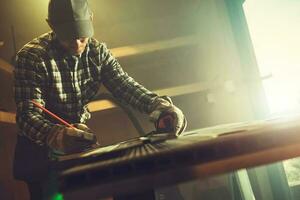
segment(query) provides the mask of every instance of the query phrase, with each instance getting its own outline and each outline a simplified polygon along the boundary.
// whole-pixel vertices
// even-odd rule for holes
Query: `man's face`
[[[60,41],[60,42],[65,49],[66,50],[73,55],[80,55],[84,51],[86,46],[88,42],[88,38],[78,38],[80,39],[76,39],[64,41]]]

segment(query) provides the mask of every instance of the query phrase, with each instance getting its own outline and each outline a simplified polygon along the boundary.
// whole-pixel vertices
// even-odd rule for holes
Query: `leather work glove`
[[[82,123],[76,123],[74,124],[73,125],[73,126],[79,129],[88,133],[92,133],[92,131],[88,126]],[[96,143],[96,145],[100,145],[98,141],[97,140],[96,136],[93,134],[92,135],[92,137],[95,137],[96,141],[95,145]]]
[[[156,102],[153,110],[150,114],[150,117],[151,121],[155,122],[155,126],[157,130],[157,132],[168,132],[178,136],[184,131],[187,125],[187,122],[185,117],[183,113],[179,108],[174,105],[169,97],[165,96],[159,98]]]
[[[68,127],[60,125],[55,126],[50,132],[47,138],[47,143],[48,145],[55,153],[60,154],[67,154],[78,153],[88,149],[94,146],[97,142],[96,136],[92,133],[90,131],[86,125],[82,124],[75,124],[74,123],[75,129]]]

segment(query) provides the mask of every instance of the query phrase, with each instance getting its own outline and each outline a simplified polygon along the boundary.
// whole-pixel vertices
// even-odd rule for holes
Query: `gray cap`
[[[52,25],[53,30],[57,35],[59,39],[64,40],[68,40],[80,38],[85,37],[92,37],[94,33],[91,16],[92,14],[88,6],[87,0],[50,0],[48,10],[48,19]]]

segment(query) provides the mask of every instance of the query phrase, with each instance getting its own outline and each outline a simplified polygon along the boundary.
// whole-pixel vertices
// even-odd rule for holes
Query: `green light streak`
[[[49,199],[53,200],[63,200],[64,199],[62,194],[61,193],[57,193],[53,195],[54,196]]]

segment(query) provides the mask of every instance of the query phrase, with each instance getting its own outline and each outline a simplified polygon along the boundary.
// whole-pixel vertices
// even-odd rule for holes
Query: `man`
[[[99,42],[93,38],[92,14],[88,7],[86,0],[50,0],[48,10],[48,17],[47,21],[52,31],[37,38],[28,43],[18,52],[15,62],[15,97],[17,108],[17,123],[20,129],[15,155],[14,171],[15,177],[27,182],[32,199],[42,199],[42,183],[46,178],[48,170],[49,158],[59,155],[81,152],[97,143],[96,139],[85,124],[90,117],[87,105],[96,94],[100,84],[104,84],[116,99],[128,104],[142,112],[149,114],[150,118],[160,127],[169,129],[171,134],[178,135],[185,129],[186,122],[182,111],[167,100],[149,91],[135,81],[123,71],[120,65],[104,44]],[[32,99],[78,128],[73,128],[63,125],[33,104]]]

